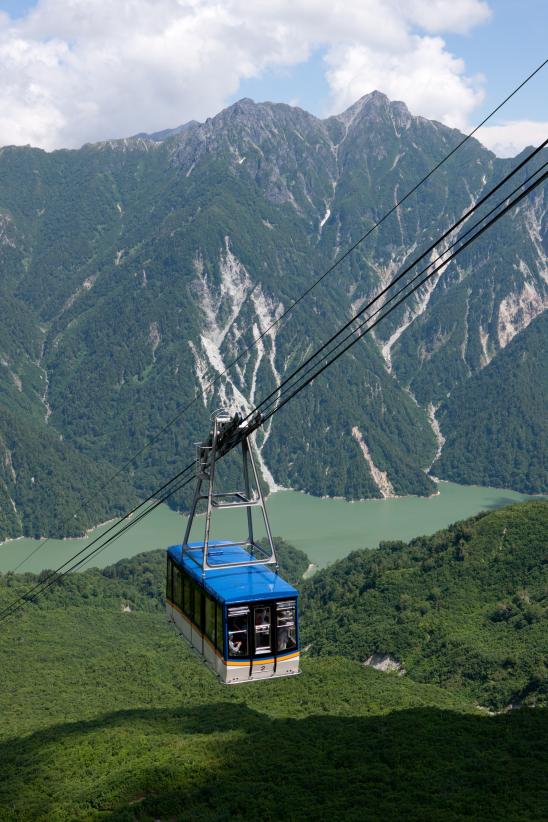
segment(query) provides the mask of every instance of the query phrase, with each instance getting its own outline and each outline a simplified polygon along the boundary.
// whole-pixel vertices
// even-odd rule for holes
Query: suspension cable
[[[242,350],[222,371],[217,373],[202,390],[202,394],[210,389],[240,361],[244,355],[258,343],[298,305],[341,263],[378,228],[444,164],[466,143],[513,97],[536,75],[548,64],[548,57],[540,64],[517,86],[473,129],[458,142],[456,146],[452,149],[371,227],[304,291],[296,298],[280,316],[275,319]],[[153,444],[195,404],[200,397],[200,392],[196,389],[193,398],[187,403],[160,429],[150,438],[119,468],[108,477],[100,488],[102,492],[132,464],[146,450]],[[17,571],[53,538],[47,537],[25,557],[20,562],[13,570]],[[83,510],[89,501],[98,495],[95,493],[86,497],[81,501],[79,510]],[[210,365],[198,376],[201,382],[212,370]],[[76,514],[76,511],[64,524],[69,524]],[[244,336],[244,332],[235,339],[235,343]]]
[[[309,384],[360,340],[380,322],[427,282],[436,272],[445,266],[480,236],[538,186],[548,178],[548,171],[535,181],[497,214],[472,237],[467,240],[446,259],[441,261],[437,267],[421,281],[412,288],[410,292],[402,297],[381,316],[376,319],[374,323],[358,335],[350,335],[355,338],[322,366],[311,376],[286,397],[272,410],[262,417],[262,425],[276,413]]]
[[[175,480],[180,478],[192,467],[191,463],[176,475],[142,503],[126,515],[120,522],[110,528],[107,533],[111,531],[123,521],[127,519],[147,502],[151,502],[158,493],[166,491],[160,499],[156,499],[132,521],[128,523],[76,563],[70,564],[84,553],[89,552],[89,548],[106,535],[102,535],[73,556],[57,569],[3,609],[0,613],[0,622],[15,613],[28,601],[33,601],[50,587],[68,574],[87,562],[117,539],[127,530],[135,525],[172,495],[192,481],[191,476],[181,481],[177,487],[169,489]],[[380,322],[427,282],[439,270],[444,267],[535,189],[548,177],[548,170],[544,173],[508,202],[504,207],[446,258],[446,251],[432,271],[412,287],[410,291],[399,299],[369,326],[358,334],[352,332],[352,340],[341,350],[335,354],[305,380],[281,399],[278,405],[262,417],[261,424],[277,413],[309,384],[375,327]],[[529,177],[523,185],[536,176],[546,164]],[[467,233],[468,235],[477,226],[473,226]],[[478,222],[486,222],[485,217]],[[368,318],[362,325],[372,319]],[[399,291],[405,290],[409,284]]]
[[[394,285],[398,282],[417,265],[419,261],[435,250],[440,243],[455,231],[457,227],[467,220],[497,191],[503,186],[541,151],[548,143],[548,138],[536,148],[498,183],[469,209],[448,229],[432,244],[409,264],[368,302],[348,321],[340,328],[297,368],[260,402],[255,407],[245,418],[246,419],[258,411],[273,397],[277,396],[281,390],[289,382],[347,329],[363,314],[392,289]]]
[[[435,264],[439,263],[437,270],[447,265],[451,258],[445,259],[449,251],[464,240],[469,234],[481,225],[484,221],[522,188],[530,182],[548,165],[547,161],[516,187],[462,234],[457,237],[439,256],[437,260],[430,262],[395,292],[370,315],[355,328],[354,322],[361,316],[406,274],[416,266],[420,259],[424,258],[431,248],[405,269],[380,293],[361,309],[325,343],[311,355],[282,382],[275,391],[271,392],[253,409],[252,413],[259,411],[264,417],[293,380],[305,369],[299,380],[311,372],[318,364],[313,362],[346,330],[350,328],[349,334],[339,341],[325,356],[329,356],[366,323],[374,317],[429,269]],[[452,233],[453,229],[446,233]],[[470,216],[469,212],[466,219]]]
[[[451,249],[499,207],[504,200],[492,209],[443,253],[434,269],[389,308],[385,310],[386,305],[410,286],[432,263],[416,275],[370,317],[363,321],[343,342],[353,338],[343,349],[334,354],[340,343],[326,355],[329,359],[296,387],[280,394],[278,405],[262,416],[261,425],[268,420],[348,350],[437,273],[547,178],[547,171],[540,178],[533,182],[472,236],[463,243],[446,259],[447,251]],[[189,477],[179,483],[175,488],[167,490],[176,480],[181,478],[194,464],[190,464],[127,513],[114,525],[66,561],[57,569],[0,612],[0,622],[14,613],[27,601],[32,601],[65,576],[90,560],[174,494],[186,486],[194,477]],[[547,59],[496,108],[369,230],[357,241],[265,330],[222,372],[217,375],[209,387],[228,371],[232,366],[276,324],[280,322],[320,282],[332,271],[451,156],[548,62]],[[547,144],[546,140],[485,196],[396,278],[285,380],[253,410],[256,411],[285,386],[360,316],[388,291],[398,281],[476,210],[521,168]],[[184,413],[198,399],[198,394],[152,438],[121,468],[106,481],[105,487],[129,465]],[[148,507],[88,554],[90,548],[127,520],[149,502]],[[382,310],[382,314],[372,324],[358,334],[358,330]],[[524,185],[545,167],[546,163],[525,181]],[[163,497],[156,498],[163,491]],[[27,559],[35,553],[36,548]],[[71,564],[80,557],[77,563]]]
[[[11,610],[19,601],[28,599],[36,590],[49,583],[53,584],[60,578],[77,566],[70,566],[75,559],[85,554],[84,560],[90,559],[93,555],[119,536],[134,524],[140,521],[143,517],[186,485],[186,480],[175,488],[170,490],[171,485],[178,479],[182,479],[195,464],[192,462],[166,482],[148,497],[128,512],[105,532],[94,539],[73,555],[61,565],[37,583],[23,595],[0,611],[0,622],[4,616],[6,612]],[[140,513],[135,519],[131,519],[146,503],[151,503],[146,510]],[[131,521],[119,531],[115,530],[127,520]],[[103,541],[108,534],[112,534],[104,544]],[[89,549],[100,543],[90,554]],[[159,502],[157,497],[164,492]],[[188,483],[192,480],[193,476],[189,476]],[[69,566],[68,571],[63,570]]]

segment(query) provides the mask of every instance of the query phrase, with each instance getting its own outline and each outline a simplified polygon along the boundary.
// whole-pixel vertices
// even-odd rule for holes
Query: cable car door
[[[254,606],[254,617],[253,621],[254,629],[254,637],[255,657],[272,654],[271,625],[271,606],[267,605]]]

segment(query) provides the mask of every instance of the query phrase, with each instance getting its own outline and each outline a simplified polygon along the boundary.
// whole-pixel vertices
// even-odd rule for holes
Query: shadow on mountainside
[[[376,717],[312,716],[300,719],[269,717],[242,704],[216,703],[189,709],[142,709],[105,715],[93,721],[61,725],[0,745],[0,819],[203,820],[286,820],[290,819],[411,820],[545,820],[548,801],[545,779],[548,730],[548,710],[524,710],[493,717],[426,708],[397,711]]]

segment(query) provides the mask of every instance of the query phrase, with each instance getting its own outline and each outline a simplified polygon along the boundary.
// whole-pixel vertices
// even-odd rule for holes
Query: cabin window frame
[[[194,580],[191,579],[193,591],[193,611],[192,622],[202,634],[204,630],[204,588]]]
[[[252,608],[251,603],[243,603],[241,604],[227,605],[226,612],[226,644],[227,658],[237,660],[247,660],[251,658],[250,650],[250,619]],[[245,616],[245,628],[238,629],[238,633],[245,631],[245,652],[240,654],[231,652],[230,647],[230,643],[231,629],[229,623],[230,618],[238,616]],[[244,613],[240,614],[231,614],[230,611],[242,610],[246,609]]]
[[[166,583],[166,600],[172,603],[173,601],[173,566],[174,564],[171,558],[168,555],[167,560]]]
[[[223,655],[225,659],[236,660],[252,660],[257,663],[266,658],[283,656],[288,653],[294,653],[299,651],[299,632],[298,599],[294,597],[280,600],[275,599],[226,604],[224,619],[225,646],[226,651]],[[248,608],[247,631],[247,655],[238,655],[230,653],[229,638],[229,611],[233,608],[244,608]],[[270,608],[270,650],[258,654],[256,644],[255,615],[256,609]],[[279,633],[280,628],[285,629],[286,625],[278,626],[279,605],[292,607],[293,613],[293,620],[294,638],[292,646],[284,649],[278,649]]]
[[[208,592],[204,590],[204,627],[203,632],[206,638],[215,646],[216,620],[216,601]],[[208,605],[210,606],[209,610],[209,614],[211,618],[211,623],[208,622]],[[212,628],[211,632],[207,629]],[[210,614],[212,609],[212,615]]]
[[[191,621],[193,621],[193,600],[192,581],[188,573],[184,572],[183,575],[183,598],[182,596],[183,605],[182,610],[186,617]]]
[[[215,646],[220,653],[226,658],[225,649],[225,626],[226,622],[225,615],[225,609],[223,604],[216,600],[215,599],[216,606],[215,617],[216,617],[215,621],[216,633]]]
[[[287,599],[276,601],[276,648],[275,652],[278,656],[286,653],[297,652],[299,645],[297,599]],[[290,630],[291,626],[294,630],[294,636],[292,640],[293,645],[280,648],[280,632],[287,629],[288,639],[291,637]],[[292,625],[280,624],[280,611],[284,609],[292,609],[293,613],[293,621]]]
[[[253,603],[252,608],[253,613],[252,628],[252,636],[253,638],[251,647],[252,653],[251,657],[259,660],[274,653],[273,644],[274,625],[273,614],[276,605],[276,601],[269,601],[264,603]],[[265,623],[258,623],[257,618],[261,610],[268,613],[268,632],[262,630],[256,630],[265,627]],[[257,639],[258,635],[264,635],[268,633],[268,646],[258,646]],[[260,653],[258,647],[264,648]]]
[[[182,610],[182,593],[183,583],[182,578],[183,576],[180,568],[174,563],[172,567],[172,603],[178,608]]]

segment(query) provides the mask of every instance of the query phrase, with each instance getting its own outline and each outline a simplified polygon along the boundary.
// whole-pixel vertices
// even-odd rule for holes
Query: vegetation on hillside
[[[297,678],[230,687],[221,685],[167,623],[162,613],[165,553],[152,552],[65,578],[43,597],[3,624],[0,633],[0,818],[4,820],[109,820],[202,819],[206,820],[305,819],[507,820],[518,822],[545,822],[548,713],[541,705],[546,697],[546,545],[548,502],[532,502],[481,515],[410,543],[386,543],[378,550],[357,552],[301,584],[303,640],[312,644]],[[297,583],[308,563],[305,554],[277,541],[283,573]],[[392,654],[404,662],[407,675],[383,674],[359,663],[374,651]],[[37,580],[34,575],[0,575],[0,608]],[[512,695],[518,697],[522,709],[491,715],[476,707],[477,700],[498,707]]]
[[[0,299],[4,308],[0,347],[0,535],[70,534],[108,518],[136,496],[147,496],[190,461],[189,444],[206,436],[211,408],[244,395],[260,400],[400,269],[412,249],[419,253],[511,166],[471,140],[376,231],[250,352],[242,351],[324,271],[461,138],[458,132],[410,115],[403,105],[372,93],[344,117],[320,120],[295,107],[241,101],[204,124],[193,123],[163,142],[128,140],[48,153],[26,147],[6,147],[0,153]],[[527,227],[535,223],[534,203],[527,201],[499,233],[487,235],[460,268],[451,263],[411,325],[408,304],[391,314],[365,343],[358,345],[274,418],[263,454],[276,482],[316,494],[361,498],[382,495],[352,431],[357,427],[378,470],[386,472],[395,494],[430,494],[436,489],[424,471],[435,455],[435,440],[424,409],[429,401],[438,404],[500,350],[497,321],[504,300],[512,329],[523,324],[515,310],[526,281],[534,306],[544,299],[543,260]],[[525,436],[516,438],[516,460],[498,463],[496,478],[501,485],[534,487],[529,468],[542,445]],[[131,465],[125,482],[99,501],[97,472],[114,473],[196,395],[199,401]],[[467,434],[456,445],[461,481],[477,481]],[[238,364],[204,403],[198,374],[216,375],[238,355]],[[27,484],[51,463],[50,495]],[[3,407],[19,420],[11,445],[4,442]],[[94,501],[74,519],[73,500],[82,497]],[[183,509],[189,500],[183,491],[168,502]],[[385,344],[395,341],[388,370]],[[24,467],[14,478],[9,460]]]
[[[439,410],[439,422],[446,441],[441,456],[432,469],[436,475],[457,482],[470,482],[497,487],[508,486],[527,493],[545,493],[548,489],[548,461],[545,456],[548,436],[548,312],[534,320],[522,334],[514,338],[502,352],[484,369],[455,390]]]
[[[388,676],[341,658],[304,660],[302,675],[293,679],[231,687],[222,686],[167,625],[162,615],[140,611],[122,612],[119,607],[30,609],[0,633],[1,674],[0,705],[0,819],[10,820],[121,820],[190,819],[210,820],[289,819],[428,819],[523,820],[541,822],[544,812],[545,737],[548,730],[546,711],[526,709],[497,717],[482,715],[458,695],[404,678]]]
[[[401,663],[411,678],[468,694],[482,704],[498,710],[512,703],[548,704],[548,592],[546,587],[548,518],[548,501],[539,501],[510,506],[453,525],[429,537],[417,537],[407,545],[402,542],[383,542],[378,550],[356,552],[313,577],[303,588],[303,642],[312,644],[311,652],[318,655],[341,654],[363,661],[374,653],[389,654]]]

